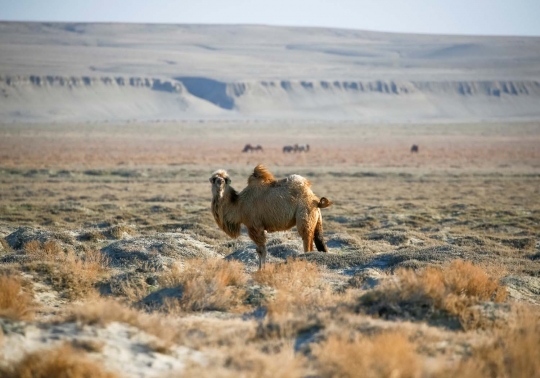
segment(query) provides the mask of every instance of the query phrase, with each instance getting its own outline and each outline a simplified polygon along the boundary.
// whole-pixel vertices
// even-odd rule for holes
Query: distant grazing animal
[[[256,245],[256,250],[259,257],[259,270],[265,264],[267,251],[266,246],[266,232],[286,231],[295,226],[303,240],[304,252],[313,251],[313,241],[318,251],[328,252],[323,236],[321,209],[328,207],[333,203],[325,197],[319,199],[310,189],[311,183],[303,177],[298,175],[292,175],[284,179],[278,180],[262,165],[257,165],[248,179],[248,185],[240,193],[230,186],[231,180],[225,170],[216,170],[209,179],[212,186],[212,213],[217,224],[226,234],[233,238],[237,238],[240,234],[241,223],[247,227],[249,236]]]
[[[419,151],[419,146],[415,144],[413,144],[411,148],[411,153],[418,153]]]
[[[246,144],[243,150],[242,151],[243,153],[250,152],[256,152],[260,151],[263,152],[263,149],[261,145],[253,146],[250,144]]]
[[[309,144],[304,144],[306,145],[298,145],[298,152],[309,152],[310,146],[309,148]]]
[[[287,145],[283,147],[283,153],[290,153],[294,151],[294,147],[289,145]]]
[[[287,145],[283,147],[283,153],[300,152],[309,152],[310,146],[309,148],[309,144],[301,145],[296,144],[292,146],[291,145]]]

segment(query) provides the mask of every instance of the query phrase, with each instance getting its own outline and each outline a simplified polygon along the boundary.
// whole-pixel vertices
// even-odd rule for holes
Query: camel
[[[413,144],[411,148],[411,153],[418,153],[419,151],[419,146],[415,144]]]
[[[246,144],[243,150],[242,151],[243,153],[250,152],[256,152],[260,151],[263,152],[263,149],[261,145],[253,146],[250,144]]]
[[[265,265],[267,252],[266,245],[266,232],[286,231],[296,226],[303,241],[303,247],[305,252],[313,251],[313,241],[318,251],[329,252],[323,237],[321,209],[328,207],[333,203],[325,197],[318,198],[311,190],[311,183],[303,177],[298,175],[292,175],[284,179],[278,180],[262,165],[257,165],[248,179],[248,185],[240,193],[230,186],[231,180],[225,170],[218,170],[213,173],[209,180],[212,185],[212,212],[217,225],[229,236],[236,239],[240,234],[240,228],[243,223],[247,227],[249,236],[256,245],[256,249],[259,259],[259,270]]]

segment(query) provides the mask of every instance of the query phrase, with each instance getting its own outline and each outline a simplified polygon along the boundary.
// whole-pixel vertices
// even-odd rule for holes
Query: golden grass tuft
[[[10,246],[9,245],[5,239],[5,238],[0,237],[0,251],[2,250],[7,251],[11,250]]]
[[[515,320],[508,327],[497,329],[494,333],[491,341],[486,344],[473,348],[471,356],[463,360],[455,366],[440,373],[440,377],[453,377],[457,376],[465,378],[482,377],[537,377],[540,371],[540,314],[537,309],[518,305],[514,312]]]
[[[508,294],[506,288],[498,283],[498,280],[491,277],[481,268],[467,261],[454,260],[442,268],[434,267],[428,267],[418,271],[407,269],[400,269],[396,271],[397,281],[388,282],[380,288],[368,293],[362,297],[363,304],[378,303],[398,303],[431,307],[457,317],[464,329],[481,327],[485,325],[471,307],[483,301],[504,302]]]
[[[105,240],[108,238],[102,234],[100,231],[95,230],[91,230],[91,231],[86,232],[80,236],[80,240],[93,242],[97,242],[101,240]]]
[[[72,321],[84,324],[95,325],[103,327],[112,322],[117,322],[127,324],[135,327],[149,334],[156,336],[158,341],[153,345],[154,349],[167,350],[174,342],[180,332],[176,327],[172,326],[172,322],[167,318],[162,315],[144,313],[128,307],[119,302],[114,300],[98,299],[98,300],[87,302],[81,305],[75,305],[71,307],[64,321]]]
[[[131,228],[127,226],[123,225],[117,225],[112,227],[109,231],[109,233],[113,238],[118,239],[122,239],[126,234],[129,235],[133,235],[137,232]]]
[[[76,299],[86,296],[94,291],[94,286],[107,270],[108,260],[100,251],[94,250],[87,250],[78,255],[70,250],[65,252],[56,248],[52,245],[47,245],[48,241],[39,246],[33,242],[29,242],[25,246],[31,243],[30,248],[26,249],[26,253],[36,257],[35,261],[25,264],[28,269],[34,270],[46,275],[52,285],[56,290],[61,291],[70,299]]]
[[[321,273],[320,269],[316,264],[303,260],[296,260],[289,258],[285,263],[273,264],[268,265],[263,269],[253,274],[253,279],[258,283],[276,288],[277,292],[275,298],[266,304],[268,311],[271,316],[276,316],[289,313],[302,312],[308,310],[330,305],[342,299],[339,294],[332,294],[331,290],[328,284],[320,281]]]
[[[59,244],[54,241],[41,242],[37,240],[32,240],[24,244],[24,250],[26,254],[32,257],[37,260],[48,261],[52,261],[56,259],[60,259],[64,256],[64,252],[62,248]]]
[[[422,366],[414,344],[410,342],[406,336],[397,332],[387,332],[372,336],[356,336],[353,340],[347,339],[345,335],[338,336],[332,335],[324,342],[314,346],[314,355],[317,359],[317,366],[322,377],[337,377],[341,378],[358,377],[374,378],[381,377],[397,377],[404,378],[420,376]]]
[[[209,366],[205,366],[192,364],[179,376],[207,378],[233,378],[237,377],[250,378],[297,378],[306,376],[305,362],[303,357],[295,355],[294,350],[291,346],[283,348],[278,353],[265,353],[258,350],[254,347],[245,345],[235,347],[229,350],[228,357],[212,361]]]
[[[59,378],[115,378],[119,375],[105,371],[99,363],[89,360],[80,350],[74,349],[68,344],[62,346],[44,351],[42,350],[28,354],[15,364],[6,368],[0,368],[1,376],[7,378],[48,378],[52,377]]]
[[[178,309],[185,311],[193,311],[216,310],[221,311],[233,309],[240,306],[245,296],[245,291],[241,286],[245,284],[247,280],[243,264],[236,261],[228,261],[221,259],[191,259],[185,261],[183,265],[175,264],[170,271],[162,275],[159,280],[161,287],[183,287],[181,300],[167,300],[166,307],[171,311]]]
[[[305,260],[295,260],[290,258],[284,263],[272,264],[268,264],[265,268],[254,273],[253,277],[255,281],[261,284],[271,286],[277,289],[287,289],[305,287],[312,287],[316,285],[320,277],[320,270],[318,266]]]
[[[22,290],[22,283],[19,277],[2,273],[0,276],[0,317],[21,320],[27,320],[33,317],[33,301],[31,295]]]

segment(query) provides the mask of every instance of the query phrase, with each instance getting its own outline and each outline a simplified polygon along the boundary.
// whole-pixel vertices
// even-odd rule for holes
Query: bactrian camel
[[[266,246],[266,232],[286,231],[295,226],[303,240],[304,252],[313,251],[313,241],[318,251],[329,252],[324,241],[320,208],[325,208],[331,205],[331,201],[324,197],[319,199],[311,190],[311,183],[303,177],[298,175],[292,175],[284,179],[278,180],[262,165],[258,165],[248,179],[248,186],[239,193],[231,187],[231,180],[226,171],[222,170],[215,171],[209,179],[212,186],[212,212],[217,225],[230,237],[235,238],[239,236],[242,223],[247,227],[248,234],[255,244],[259,259],[259,270],[265,264],[267,251]]]

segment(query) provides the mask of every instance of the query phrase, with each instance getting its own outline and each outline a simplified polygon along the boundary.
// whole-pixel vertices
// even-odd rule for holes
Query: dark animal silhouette
[[[283,153],[290,153],[294,151],[294,147],[289,145],[287,145],[283,147]]]
[[[309,152],[310,149],[309,144],[301,145],[296,144],[292,146],[291,145],[287,145],[283,147],[283,153],[300,152]]]
[[[250,152],[263,152],[263,149],[261,145],[253,146],[250,144],[246,144],[243,150],[242,151],[243,153]]]
[[[413,145],[412,145],[411,149],[411,153],[418,153],[419,151],[419,146],[415,144]]]

